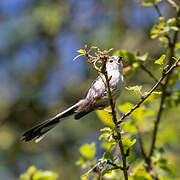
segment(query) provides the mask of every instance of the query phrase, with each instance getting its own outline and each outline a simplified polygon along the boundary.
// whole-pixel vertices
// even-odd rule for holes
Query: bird
[[[93,82],[91,85],[84,98],[80,100],[76,103],[62,112],[58,113],[57,115],[52,118],[47,120],[40,123],[28,130],[22,135],[21,140],[26,142],[34,139],[35,137],[35,142],[37,143],[42,139],[43,139],[47,132],[53,128],[60,122],[65,118],[69,116],[74,115],[74,119],[78,120],[79,119],[91,112],[95,110],[103,110],[110,105],[110,100],[109,102],[108,96],[107,89],[104,82],[102,78],[106,78],[105,77],[103,73],[101,77],[100,74]],[[107,75],[109,79],[109,85],[112,95],[113,100],[115,101],[119,96],[123,86],[124,82],[124,80],[122,72],[123,67],[122,60],[122,56],[110,56],[107,60],[106,65],[106,69]]]

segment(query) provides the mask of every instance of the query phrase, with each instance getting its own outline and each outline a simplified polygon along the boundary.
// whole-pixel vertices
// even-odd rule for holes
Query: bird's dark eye
[[[119,56],[118,59],[118,63],[120,63],[120,61],[121,61],[123,57],[121,56]]]
[[[112,59],[108,61],[111,63],[114,61]]]

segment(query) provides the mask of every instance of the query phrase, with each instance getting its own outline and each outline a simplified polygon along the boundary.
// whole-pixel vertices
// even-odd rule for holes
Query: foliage
[[[28,168],[27,172],[26,172],[20,176],[19,180],[56,180],[58,177],[57,173],[55,173],[51,171],[45,171],[39,170],[34,166],[32,166]]]
[[[157,4],[161,0],[151,0],[149,1],[143,1],[140,5],[147,6],[154,6],[160,16],[159,21],[152,27],[151,36],[153,39],[158,37],[159,41],[164,44],[165,50],[159,59],[155,60],[154,64],[162,65],[159,71],[162,75],[159,81],[148,69],[147,69],[142,65],[151,58],[148,56],[149,52],[140,56],[139,53],[132,53],[125,50],[116,51],[115,55],[122,56],[129,61],[130,68],[126,71],[127,75],[134,75],[136,69],[142,67],[156,82],[155,86],[161,84],[160,92],[154,92],[155,88],[146,92],[142,92],[143,85],[129,86],[125,88],[130,92],[134,92],[136,96],[140,97],[139,105],[134,106],[131,102],[126,102],[123,104],[118,105],[117,110],[125,114],[129,111],[130,120],[124,121],[125,116],[122,116],[120,124],[116,122],[115,118],[119,119],[118,114],[112,107],[107,109],[112,111],[111,115],[107,110],[103,111],[98,110],[97,113],[98,117],[108,126],[100,130],[101,134],[99,137],[101,144],[105,151],[101,158],[97,159],[94,153],[92,157],[90,154],[90,161],[82,161],[78,164],[84,169],[91,167],[91,169],[81,177],[86,179],[90,175],[95,177],[96,176],[101,179],[107,175],[113,179],[114,175],[111,173],[115,171],[115,177],[121,177],[120,171],[124,171],[124,178],[128,179],[127,175],[125,171],[131,166],[131,173],[128,175],[130,180],[138,179],[136,180],[145,179],[150,180],[154,179],[158,180],[163,179],[173,179],[174,175],[174,167],[168,163],[168,159],[164,156],[165,152],[163,148],[163,141],[161,146],[157,147],[155,145],[157,140],[158,126],[162,111],[163,103],[167,101],[167,89],[170,84],[169,79],[170,75],[176,76],[174,84],[178,81],[177,73],[167,72],[171,69],[173,57],[176,61],[174,67],[178,67],[179,59],[174,58],[176,57],[175,47],[177,46],[177,40],[176,33],[179,32],[179,17],[171,18],[167,20],[162,16]],[[95,62],[94,67],[97,71],[101,73],[101,66],[97,68],[95,63],[101,60],[101,55],[105,60],[106,56],[110,57],[109,52],[111,51],[100,51],[97,47],[97,55],[95,52],[96,57],[90,56],[91,47],[89,51],[85,47],[85,50],[77,50],[80,54],[88,57],[90,64]],[[143,142],[144,136],[141,134],[153,132],[151,148],[150,146],[149,155],[145,150]],[[138,146],[136,142],[138,142],[143,157],[136,160],[134,150],[134,148]],[[89,148],[86,152],[90,151],[90,146],[96,147],[94,143],[90,145],[82,145],[80,151],[82,156],[81,160],[84,156],[82,149]],[[159,110],[154,110],[153,105],[158,98],[161,98],[161,101]],[[174,42],[171,41],[171,37],[170,34],[172,30],[175,33]],[[162,78],[163,79],[166,73],[167,76],[166,83],[161,85]],[[171,52],[169,59],[165,62],[166,57],[169,53],[169,48]],[[108,80],[105,84],[108,88]],[[153,125],[153,119],[157,119]],[[140,137],[136,140],[136,134]],[[172,95],[171,100],[175,103]],[[146,98],[148,92],[150,96]],[[151,60],[151,66],[154,66],[152,62]],[[143,100],[145,104],[142,104]]]
[[[173,72],[164,78],[159,85],[143,103],[120,122],[116,128],[111,115],[108,111],[99,110],[95,113],[90,114],[80,121],[74,121],[71,116],[46,137],[40,144],[28,143],[21,143],[19,140],[22,133],[33,125],[50,117],[60,111],[69,107],[81,97],[88,88],[95,77],[91,75],[96,71],[87,65],[86,61],[80,61],[85,54],[86,58],[89,50],[93,55],[99,49],[91,44],[95,44],[103,49],[115,48],[114,52],[106,52],[109,56],[114,55],[123,56],[125,87],[116,103],[116,114],[117,120],[121,119],[124,113],[128,112],[149,93],[151,88],[174,63],[180,54],[180,46],[179,35],[180,21],[179,0],[138,0],[142,6],[137,5],[137,1],[128,0],[96,1],[57,0],[53,1],[49,0],[29,1],[25,0],[15,1],[0,0],[0,7],[0,115],[0,171],[1,179],[17,179],[17,174],[24,171],[24,165],[31,164],[36,166],[34,173],[41,175],[46,172],[38,169],[51,169],[60,173],[59,179],[79,179],[80,173],[84,174],[83,178],[89,179],[123,179],[123,164],[121,150],[118,145],[122,142],[126,159],[129,179],[142,179],[177,180],[180,175],[180,149],[179,142],[180,136],[179,132],[180,96],[179,85],[180,73],[179,68],[175,68]],[[79,46],[84,43],[88,44],[90,48]],[[82,146],[78,152],[78,146],[81,142]],[[119,132],[122,140],[117,139]],[[74,165],[76,160],[79,166]],[[111,106],[106,109],[111,111]],[[77,53],[74,49],[80,49]],[[47,171],[53,176],[53,172]],[[76,61],[72,62],[74,56]]]

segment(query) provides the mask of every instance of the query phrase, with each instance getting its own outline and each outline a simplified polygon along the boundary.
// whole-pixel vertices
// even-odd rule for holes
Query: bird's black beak
[[[118,56],[118,62],[120,65],[121,60],[122,62],[123,57],[122,56]]]

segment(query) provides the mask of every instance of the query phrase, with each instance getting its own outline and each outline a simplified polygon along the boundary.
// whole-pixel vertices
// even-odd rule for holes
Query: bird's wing
[[[87,99],[91,100],[92,98],[95,99],[99,97],[104,96],[106,89],[104,83],[99,75],[94,82],[92,84],[90,88],[87,93],[86,98]]]

